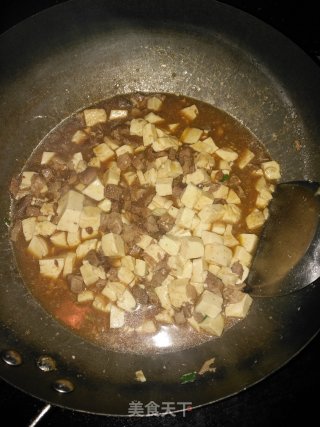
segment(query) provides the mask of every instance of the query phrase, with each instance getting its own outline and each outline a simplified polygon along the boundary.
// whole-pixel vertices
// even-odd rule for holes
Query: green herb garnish
[[[10,227],[10,220],[8,218],[4,218],[4,220],[3,220],[5,225],[8,227]]]
[[[197,373],[195,370],[194,372],[190,372],[182,375],[180,378],[181,384],[185,384],[187,383],[194,382],[196,379]]]
[[[227,174],[223,174],[222,178],[221,178],[220,182],[224,182],[228,180],[230,176]]]

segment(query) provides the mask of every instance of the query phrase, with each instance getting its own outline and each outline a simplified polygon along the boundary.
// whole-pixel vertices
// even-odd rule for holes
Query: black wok
[[[163,2],[155,9],[152,2],[91,1],[69,2],[35,17],[4,34],[0,40],[0,58],[7,58],[1,69],[0,82],[2,127],[0,132],[1,150],[1,211],[4,219],[8,216],[9,204],[7,189],[10,177],[19,170],[35,145],[64,117],[90,103],[115,94],[137,90],[178,92],[207,101],[229,112],[249,127],[267,146],[273,157],[281,163],[284,181],[306,179],[319,181],[319,99],[320,79],[317,67],[285,38],[254,19],[229,7],[211,2],[198,2],[185,9],[185,2],[175,2],[174,10],[169,2]],[[55,404],[90,412],[127,415],[130,401],[139,400],[143,402],[190,401],[195,407],[236,393],[262,379],[290,359],[318,332],[320,320],[317,315],[320,289],[315,285],[286,297],[257,300],[247,319],[229,331],[220,339],[186,351],[148,356],[108,352],[74,335],[49,316],[37,303],[19,278],[12,256],[5,224],[1,221],[2,232],[0,270],[1,277],[0,350],[15,349],[22,357],[22,365],[15,367],[0,363],[0,373],[3,378],[29,393]],[[178,378],[184,373],[199,369],[204,360],[216,356],[216,373],[199,379],[196,383],[181,385]],[[42,372],[35,362],[44,354],[52,356],[58,365],[56,371]],[[61,395],[52,386],[60,379],[70,379],[75,391]],[[149,381],[144,384],[136,384],[133,372],[143,369]],[[295,140],[302,144],[303,149],[297,152]]]

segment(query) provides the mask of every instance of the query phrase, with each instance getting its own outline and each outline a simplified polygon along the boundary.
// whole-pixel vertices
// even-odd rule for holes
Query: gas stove
[[[314,340],[286,365],[260,383],[237,395],[211,405],[188,412],[185,417],[181,415],[149,418],[127,418],[105,417],[76,412],[57,407],[48,407],[45,403],[22,392],[0,380],[0,407],[2,418],[14,426],[79,426],[161,426],[178,426],[182,425],[227,427],[228,426],[255,426],[286,425],[301,418],[312,419],[318,409],[310,404],[318,387],[319,380],[320,336],[318,335]],[[296,43],[320,65],[320,35],[315,6],[283,5],[281,1],[265,0],[230,0],[224,2],[243,10],[272,25]],[[61,2],[57,0],[30,0],[23,2],[5,0],[2,4],[2,12],[0,20],[0,33],[36,12]],[[5,66],[4,58],[1,58],[2,66]]]

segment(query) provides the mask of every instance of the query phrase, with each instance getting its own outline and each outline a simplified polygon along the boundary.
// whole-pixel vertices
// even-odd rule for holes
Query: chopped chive
[[[224,174],[221,179],[220,182],[224,182],[228,180],[230,176],[228,174]]]
[[[180,378],[181,384],[185,384],[187,383],[194,382],[196,380],[197,372],[195,371],[193,372],[187,373],[182,375]]]

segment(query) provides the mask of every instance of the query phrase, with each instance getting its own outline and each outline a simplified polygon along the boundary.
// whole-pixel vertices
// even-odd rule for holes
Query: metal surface
[[[319,183],[302,181],[278,184],[269,207],[270,215],[263,230],[247,281],[247,291],[256,296],[281,296],[302,289],[317,280],[320,275],[320,202]]]
[[[38,15],[12,29],[0,38],[0,57],[7,59],[0,75],[1,158],[0,163],[1,224],[0,265],[0,350],[15,348],[23,357],[23,364],[16,368],[0,362],[0,375],[11,383],[33,395],[57,405],[95,413],[127,415],[130,401],[139,400],[143,402],[192,401],[193,408],[236,393],[262,379],[294,356],[318,331],[320,324],[318,313],[320,286],[313,285],[293,294],[279,298],[260,298],[256,300],[247,318],[224,334],[222,338],[188,350],[147,356],[130,353],[130,347],[126,354],[106,351],[74,335],[49,316],[32,297],[17,275],[3,219],[9,215],[8,184],[12,175],[19,170],[33,149],[48,131],[73,112],[91,103],[119,93],[134,91],[162,91],[180,93],[206,101],[227,111],[245,124],[265,143],[271,154],[281,164],[284,180],[320,180],[319,172],[320,101],[317,94],[320,88],[320,73],[316,66],[296,47],[284,37],[261,22],[228,6],[213,2],[161,1],[155,9],[153,1],[127,1],[79,0],[61,5]],[[204,361],[216,357],[216,373],[200,377],[195,383],[181,385],[178,378],[184,373],[200,369]],[[49,354],[57,362],[57,370],[42,372],[34,361],[43,354]],[[75,387],[73,393],[59,394],[51,386],[60,378],[69,379]],[[134,372],[142,368],[148,381],[140,384],[135,381]],[[296,140],[302,145],[301,151],[296,151]]]

